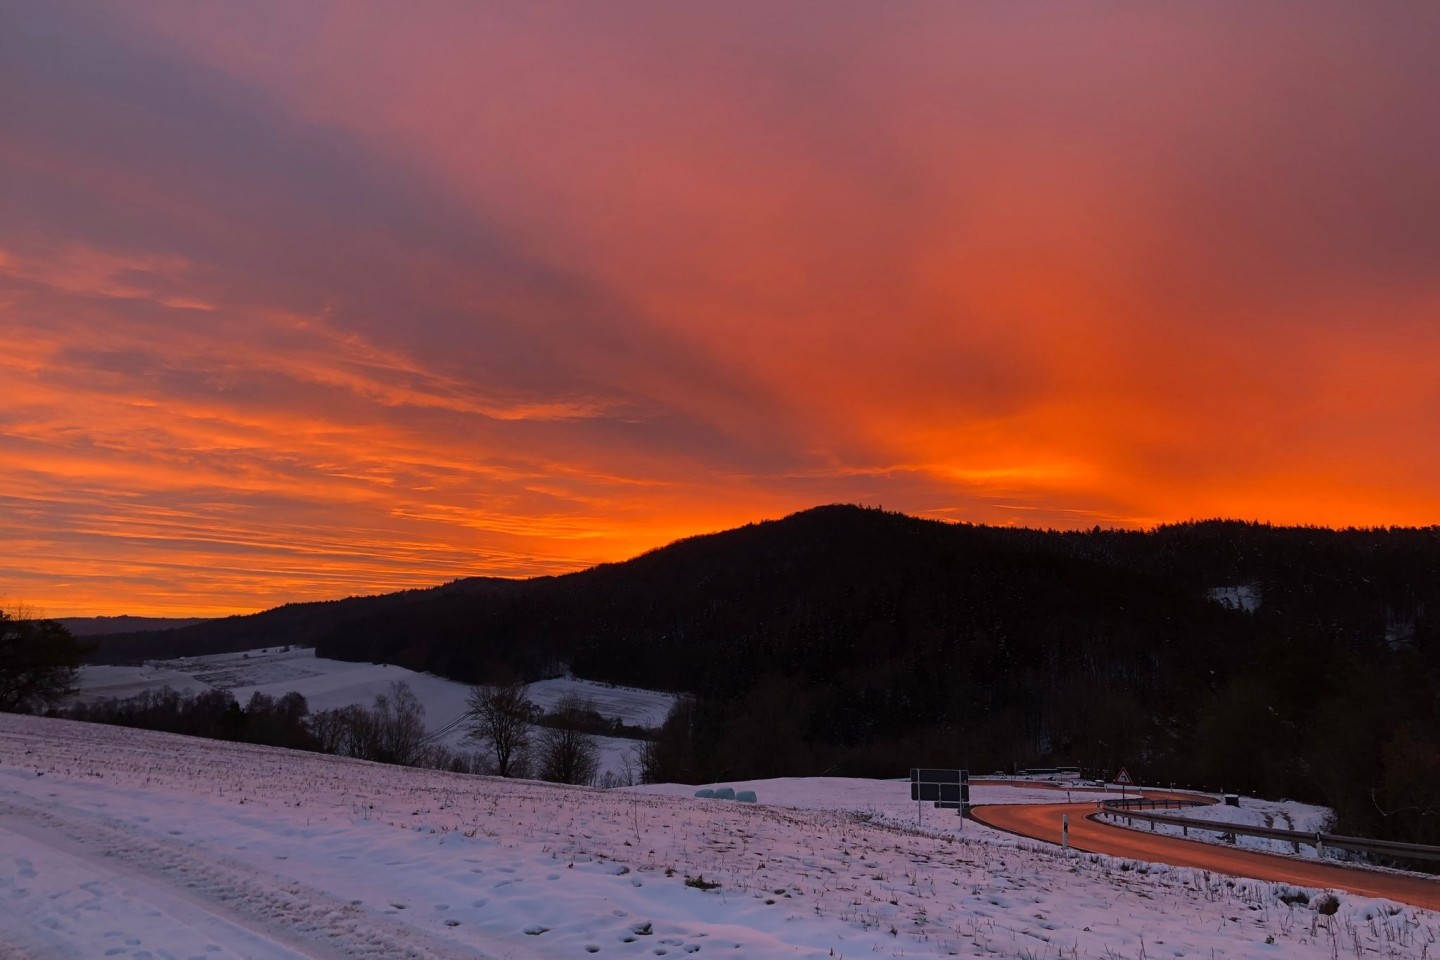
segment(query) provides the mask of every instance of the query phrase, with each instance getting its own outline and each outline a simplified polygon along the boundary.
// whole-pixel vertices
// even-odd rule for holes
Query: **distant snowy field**
[[[692,787],[665,786],[606,791],[458,775],[67,721],[0,715],[0,955],[28,960],[57,957],[197,960],[330,958],[613,957],[796,957],[1215,958],[1331,958],[1342,955],[1423,957],[1440,938],[1440,915],[1345,893],[1333,918],[1282,902],[1285,886],[1059,851],[930,809],[920,832],[905,781],[785,780],[753,782],[759,805],[691,798]],[[985,798],[1054,799],[1052,791],[991,786]]]
[[[89,665],[81,668],[77,701],[89,703],[111,698],[125,698],[167,686],[196,693],[211,689],[228,689],[243,706],[256,691],[278,698],[291,691],[304,695],[312,712],[358,704],[368,706],[396,680],[406,681],[425,707],[427,731],[444,731],[436,740],[454,749],[469,750],[463,726],[456,723],[466,711],[467,685],[390,665],[347,662],[316,657],[313,649],[266,648],[247,652],[148,662],[142,666]],[[660,727],[677,698],[670,694],[576,679],[553,679],[530,684],[528,696],[540,707],[548,709],[569,693],[593,701],[602,717],[619,718],[629,726]],[[621,773],[639,742],[617,738],[599,738],[602,754],[601,772]]]

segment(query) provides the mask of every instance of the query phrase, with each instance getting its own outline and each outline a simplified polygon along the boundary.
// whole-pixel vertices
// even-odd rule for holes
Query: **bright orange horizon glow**
[[[950,520],[1060,528],[1139,527],[1213,516],[1332,527],[1440,524],[1440,59],[1440,6],[1312,3],[1304,15],[1251,5],[885,4],[567,5],[197,4],[154,0],[142,5],[21,4],[0,12],[0,385],[0,606],[24,605],[46,615],[218,615],[487,575],[525,578],[624,559],[673,540],[841,501]]]

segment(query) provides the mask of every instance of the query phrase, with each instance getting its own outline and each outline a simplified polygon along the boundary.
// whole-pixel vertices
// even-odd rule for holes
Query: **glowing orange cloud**
[[[1049,526],[1140,525],[1210,516],[1340,525],[1440,523],[1440,260],[1436,62],[1428,43],[1440,15],[1426,5],[1372,12],[1319,3],[1304,20],[1239,3],[1142,9],[909,5],[727,6],[722,15],[683,5],[393,8],[360,3],[212,6],[158,3],[73,10],[61,3],[19,13],[0,43],[0,448],[0,530],[14,548],[0,566],[0,594],[50,613],[215,613],[490,574],[528,577],[622,558],[673,539],[832,501],[864,502],[947,519]]]

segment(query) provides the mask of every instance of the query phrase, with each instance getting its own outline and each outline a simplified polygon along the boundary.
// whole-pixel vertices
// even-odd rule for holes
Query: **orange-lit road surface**
[[[1243,877],[1345,891],[1364,896],[1386,898],[1440,911],[1440,880],[1384,873],[1226,848],[1216,845],[1123,828],[1087,819],[1097,811],[1093,803],[980,805],[971,808],[974,817],[985,824],[1039,840],[1060,844],[1062,816],[1069,815],[1069,845],[1075,849],[1113,856],[1202,869]],[[1146,791],[1146,797],[1164,796]]]

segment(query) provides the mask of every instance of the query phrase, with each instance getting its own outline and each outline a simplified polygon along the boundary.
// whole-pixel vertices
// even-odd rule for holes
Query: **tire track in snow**
[[[5,847],[38,846],[86,863],[96,876],[123,875],[142,884],[145,902],[232,946],[242,945],[242,955],[277,960],[308,958],[315,960],[458,960],[477,957],[473,950],[446,943],[416,928],[399,924],[294,881],[260,871],[192,845],[184,845],[155,836],[131,824],[81,810],[62,807],[39,808],[7,790],[0,793],[0,835],[11,833],[17,840]],[[22,939],[14,946],[27,950],[63,948],[63,931],[13,923],[9,924]],[[118,949],[110,955],[145,953]]]

